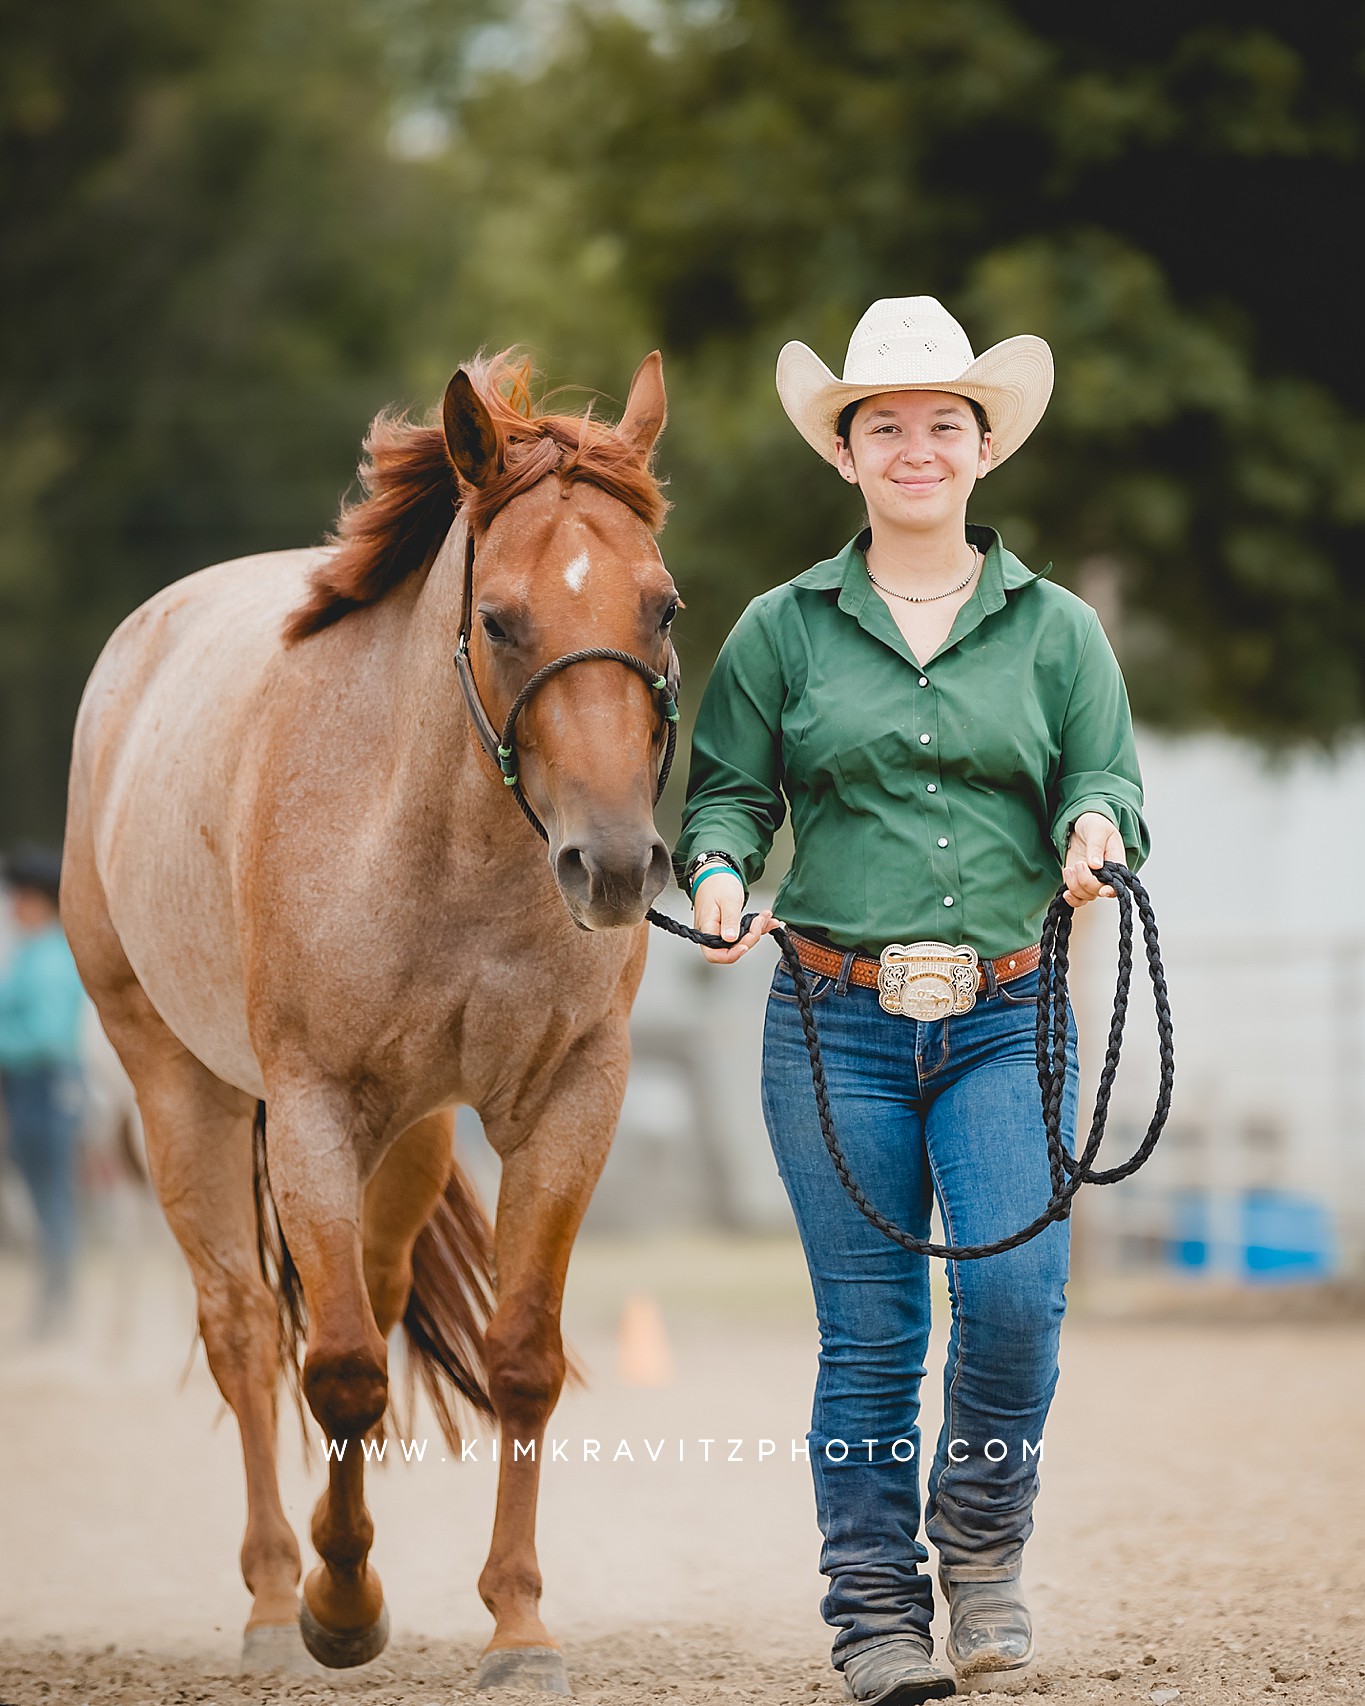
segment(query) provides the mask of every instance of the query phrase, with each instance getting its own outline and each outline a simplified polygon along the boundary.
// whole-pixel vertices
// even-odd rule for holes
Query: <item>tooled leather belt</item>
[[[976,966],[973,999],[979,991],[1020,978],[1038,968],[1041,948],[1034,944]],[[847,953],[811,940],[788,927],[788,935],[801,963],[807,970],[822,976],[838,979],[843,975]],[[846,981],[858,987],[885,990],[884,970],[888,957],[896,951],[887,949],[880,960],[854,953]],[[943,947],[953,955],[970,954],[970,950],[946,949],[946,945],[925,943],[912,946],[923,949]]]

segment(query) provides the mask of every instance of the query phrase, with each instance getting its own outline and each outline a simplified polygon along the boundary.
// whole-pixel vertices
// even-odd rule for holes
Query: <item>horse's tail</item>
[[[255,1208],[258,1261],[262,1277],[276,1300],[278,1356],[299,1417],[305,1460],[311,1462],[312,1446],[302,1387],[301,1366],[307,1323],[302,1283],[283,1232],[270,1188],[266,1142],[266,1103],[258,1099],[253,1124],[253,1192]]]
[[[460,1450],[460,1428],[451,1403],[452,1389],[477,1410],[491,1416],[494,1410],[487,1391],[485,1330],[494,1305],[492,1227],[472,1186],[453,1157],[443,1194],[415,1243],[412,1256],[412,1283],[403,1323],[410,1353],[409,1370],[422,1384],[448,1446]]]
[[[413,1278],[403,1323],[409,1351],[409,1400],[414,1383],[419,1380],[431,1403],[446,1443],[459,1451],[461,1434],[452,1401],[456,1393],[485,1415],[494,1413],[486,1388],[485,1330],[493,1305],[493,1230],[472,1186],[452,1156],[444,1192],[415,1242],[412,1258]],[[269,1183],[265,1102],[259,1101],[253,1125],[253,1181],[260,1271],[276,1300],[279,1357],[299,1415],[306,1456],[312,1455],[301,1377],[302,1354],[306,1344],[307,1318],[301,1282],[277,1215]]]

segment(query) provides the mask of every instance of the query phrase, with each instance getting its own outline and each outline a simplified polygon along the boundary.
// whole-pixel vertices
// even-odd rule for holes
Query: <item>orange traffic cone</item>
[[[674,1363],[662,1315],[654,1298],[648,1293],[633,1293],[625,1300],[618,1332],[618,1376],[625,1385],[662,1387],[671,1384],[675,1377]]]

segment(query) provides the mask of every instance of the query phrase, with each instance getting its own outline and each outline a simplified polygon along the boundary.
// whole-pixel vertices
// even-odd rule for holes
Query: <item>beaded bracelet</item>
[[[732,855],[726,851],[718,849],[710,849],[696,853],[684,873],[684,885],[689,887],[702,867],[714,861],[719,861],[729,866],[743,882],[743,872],[739,861]]]

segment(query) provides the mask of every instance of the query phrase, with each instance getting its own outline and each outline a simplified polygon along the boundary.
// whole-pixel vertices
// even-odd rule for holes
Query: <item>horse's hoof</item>
[[[390,1621],[387,1603],[382,1606],[378,1619],[371,1625],[361,1629],[336,1631],[325,1628],[313,1615],[304,1596],[301,1602],[299,1627],[303,1645],[318,1662],[329,1669],[349,1669],[368,1663],[383,1651],[389,1638]]]
[[[306,1650],[298,1622],[282,1625],[262,1625],[250,1628],[244,1634],[240,1666],[241,1673],[256,1674],[279,1671],[295,1675],[317,1677],[324,1673]]]
[[[558,1649],[547,1647],[515,1647],[485,1652],[480,1661],[477,1686],[479,1691],[510,1690],[531,1693],[536,1692],[567,1696],[571,1695],[563,1654]]]

